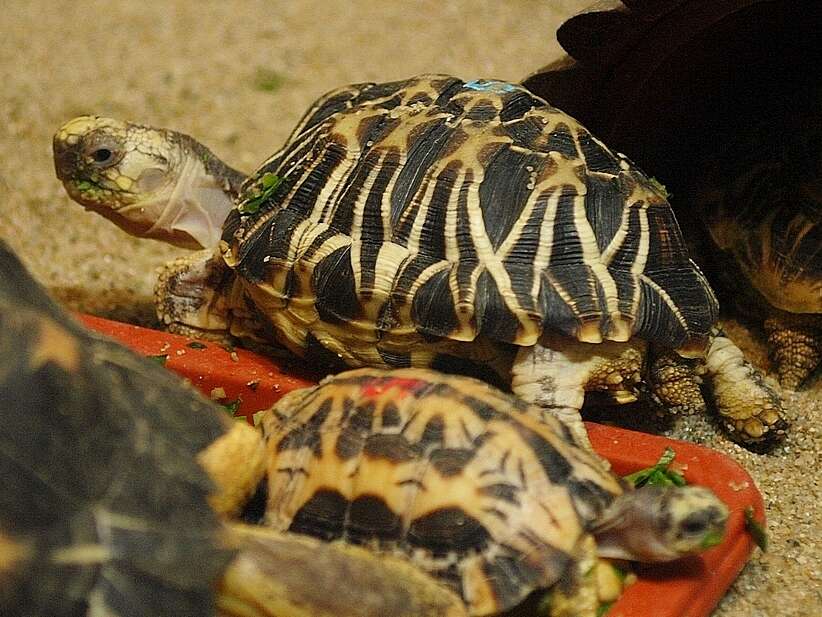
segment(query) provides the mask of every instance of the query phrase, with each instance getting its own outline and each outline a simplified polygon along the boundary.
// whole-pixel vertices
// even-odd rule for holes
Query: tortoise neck
[[[178,134],[182,148],[201,161],[206,173],[224,186],[227,193],[233,201],[239,194],[242,183],[247,179],[247,175],[231,167],[218,158],[204,145],[187,135]]]
[[[182,157],[175,182],[152,199],[144,200],[133,206],[160,213],[149,228],[141,236],[162,239],[178,246],[193,249],[215,249],[219,241],[223,224],[233,206],[233,199],[230,191],[223,181],[207,172],[202,161],[191,155]]]

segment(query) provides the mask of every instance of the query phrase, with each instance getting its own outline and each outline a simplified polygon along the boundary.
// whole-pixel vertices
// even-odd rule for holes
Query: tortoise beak
[[[71,146],[60,140],[56,134],[53,141],[53,152],[55,171],[58,179],[65,183],[72,178],[72,172],[77,169],[78,159],[77,146]]]
[[[81,138],[95,123],[97,119],[92,116],[82,116],[71,120],[58,129],[53,138],[53,153],[56,176],[63,182],[71,180],[76,173],[80,159],[80,150]]]

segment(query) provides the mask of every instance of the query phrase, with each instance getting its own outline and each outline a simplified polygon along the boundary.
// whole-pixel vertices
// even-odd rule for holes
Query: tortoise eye
[[[706,517],[701,513],[694,513],[684,519],[681,525],[681,531],[688,535],[697,535],[705,532],[708,524]]]
[[[91,153],[91,157],[94,162],[101,165],[104,165],[113,161],[114,157],[114,153],[111,149],[107,148],[98,148]]]

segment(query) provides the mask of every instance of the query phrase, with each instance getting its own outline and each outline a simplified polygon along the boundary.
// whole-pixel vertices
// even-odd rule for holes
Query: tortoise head
[[[187,248],[214,248],[218,242],[222,225],[233,204],[233,199],[244,176],[219,161],[203,146],[187,135],[103,117],[81,116],[70,121],[59,129],[52,140],[56,173],[71,198],[87,208],[101,214],[132,235],[157,239]]]
[[[674,487],[661,487],[647,485],[639,489],[627,492],[617,497],[592,530],[596,538],[598,554],[604,557],[635,560],[645,562],[660,562],[673,560],[714,546],[722,541],[728,516],[727,506],[708,489],[696,486]]]

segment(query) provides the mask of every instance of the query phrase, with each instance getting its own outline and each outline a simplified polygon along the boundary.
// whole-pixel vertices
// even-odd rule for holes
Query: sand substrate
[[[40,281],[70,307],[105,316],[146,323],[152,322],[151,291],[156,267],[184,251],[129,237],[107,222],[70,202],[55,179],[50,154],[52,133],[63,121],[82,113],[112,115],[176,129],[197,136],[234,167],[248,171],[278,147],[305,108],[319,94],[342,83],[398,79],[422,72],[446,72],[469,78],[486,77],[517,80],[561,53],[553,37],[557,25],[587,2],[535,0],[411,0],[376,3],[370,0],[224,1],[179,0],[172,2],[9,0],[0,12],[0,238],[7,239]],[[766,499],[771,545],[767,554],[757,551],[714,614],[721,617],[822,616],[822,544],[820,480],[822,385],[818,380],[812,389],[785,397],[793,425],[787,442],[769,455],[756,455],[730,443],[700,418],[686,418],[669,434],[716,448],[732,456],[752,474]],[[730,332],[761,366],[768,366],[758,333],[730,323]]]

